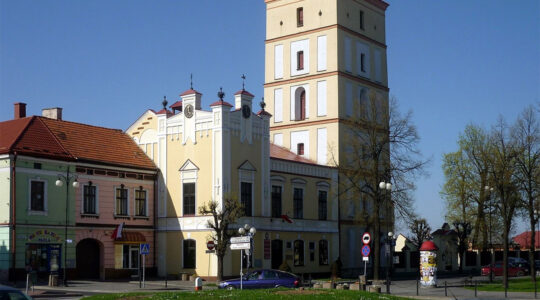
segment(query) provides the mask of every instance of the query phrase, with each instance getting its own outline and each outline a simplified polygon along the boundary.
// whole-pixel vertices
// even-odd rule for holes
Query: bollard
[[[446,280],[444,284],[445,288],[445,297],[447,297],[447,282]]]
[[[195,278],[195,291],[201,291],[203,287],[202,280],[200,277],[196,277],[198,278]]]
[[[417,279],[416,282],[416,294],[418,297],[419,293],[419,279]]]
[[[477,281],[475,281],[475,299],[477,296]]]
[[[27,273],[26,284],[26,294],[28,294],[29,289],[29,285],[30,273]]]

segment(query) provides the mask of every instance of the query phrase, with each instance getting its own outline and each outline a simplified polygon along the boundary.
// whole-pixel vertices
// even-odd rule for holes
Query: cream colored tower
[[[385,10],[389,4],[379,0],[265,0],[267,7],[266,30],[265,87],[264,92],[268,110],[273,116],[270,122],[270,140],[321,164],[333,165],[337,162],[343,165],[348,141],[344,134],[346,120],[352,118],[365,101],[366,95],[376,95],[383,103],[388,101],[388,87],[385,30]],[[356,268],[363,266],[358,250],[362,244],[360,238],[366,226],[360,216],[361,204],[340,198],[340,256],[345,266]]]

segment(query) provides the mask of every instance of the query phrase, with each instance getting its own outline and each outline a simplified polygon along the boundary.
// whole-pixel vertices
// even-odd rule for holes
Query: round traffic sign
[[[367,245],[365,245],[363,246],[361,251],[363,256],[365,257],[369,256],[370,252],[370,247]]]
[[[371,237],[370,233],[368,232],[367,232],[363,234],[362,239],[363,243],[366,245],[370,243]]]
[[[207,246],[208,250],[214,250],[215,246],[215,245],[214,241],[211,240],[207,242]]]

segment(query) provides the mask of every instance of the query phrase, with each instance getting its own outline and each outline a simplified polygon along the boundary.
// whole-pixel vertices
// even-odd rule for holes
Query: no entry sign
[[[207,242],[207,246],[208,250],[214,250],[215,246],[215,245],[214,241],[211,240]]]

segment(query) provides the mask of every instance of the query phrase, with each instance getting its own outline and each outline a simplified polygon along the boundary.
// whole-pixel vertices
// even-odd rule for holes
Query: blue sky
[[[0,0],[0,121],[13,118],[13,103],[20,101],[28,104],[28,114],[41,114],[42,107],[64,107],[64,119],[124,130],[147,108],[159,109],[164,95],[172,103],[179,99],[178,95],[189,87],[189,75],[193,72],[194,88],[203,93],[203,106],[215,102],[218,89],[222,86],[229,101],[242,84],[241,75],[247,74],[246,89],[255,94],[258,103],[263,93],[264,73],[265,6],[264,0],[199,1],[66,1],[14,1]],[[441,158],[444,153],[456,150],[456,138],[470,121],[488,128],[500,114],[512,122],[523,107],[540,101],[540,2],[535,0],[415,1],[391,1],[387,13],[388,70],[390,91],[399,101],[402,111],[411,109],[422,140],[420,147],[426,157],[432,158],[428,177],[419,180],[416,194],[417,212],[427,218],[433,229],[441,226],[444,215],[444,204],[439,194],[444,179],[441,169]]]

